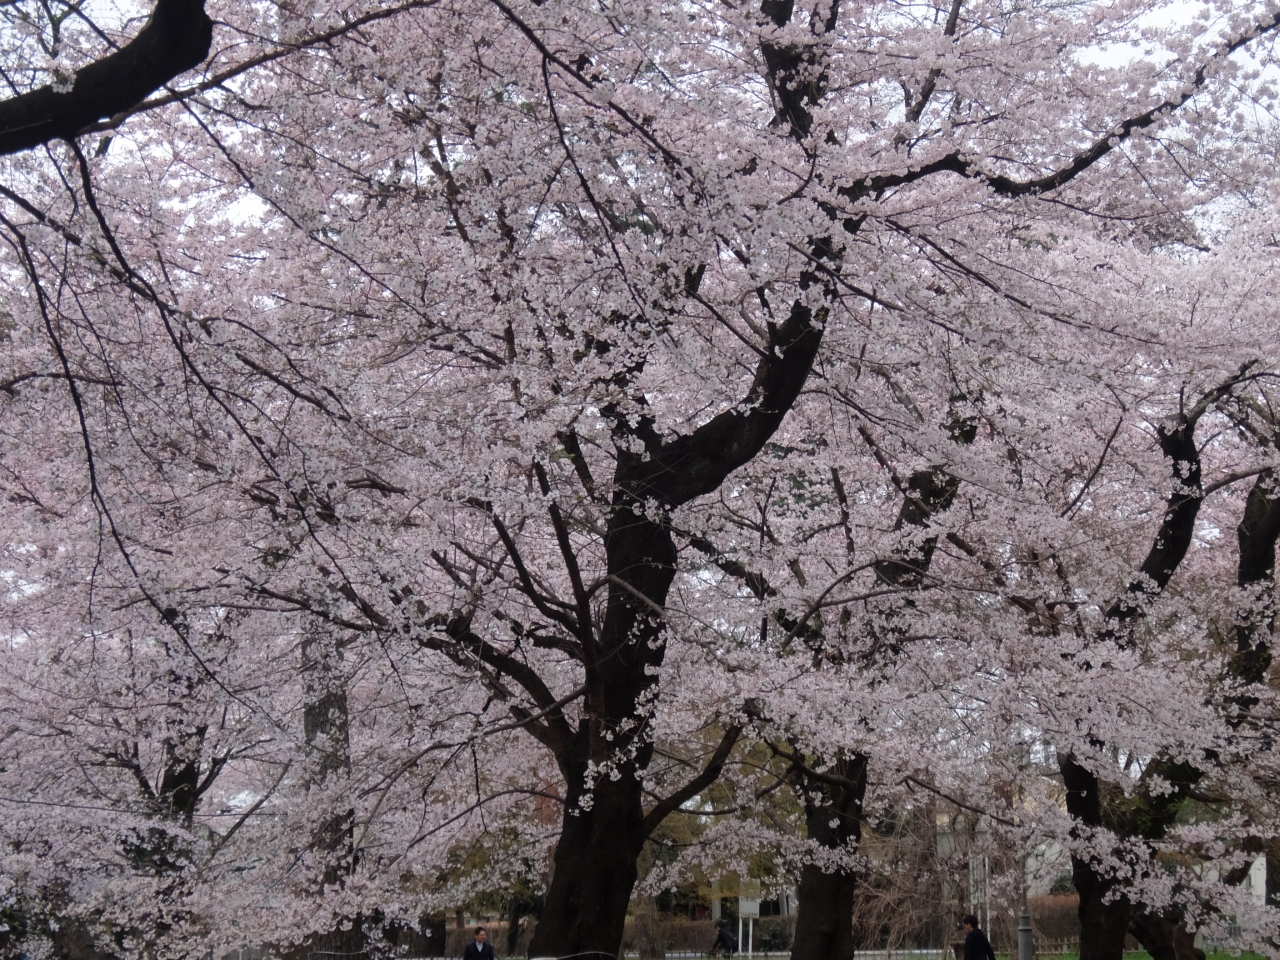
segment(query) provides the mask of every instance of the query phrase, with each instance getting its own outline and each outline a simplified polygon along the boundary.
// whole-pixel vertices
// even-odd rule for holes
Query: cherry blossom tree
[[[381,908],[409,919],[462,851],[500,833],[544,850],[550,876],[533,951],[563,956],[616,954],[642,848],[661,823],[716,782],[747,731],[773,723],[808,777],[826,774],[803,756],[835,757],[852,784],[872,745],[922,696],[860,667],[922,633],[950,673],[982,675],[986,646],[971,643],[991,622],[947,568],[949,617],[918,602],[944,541],[994,596],[1011,591],[995,533],[1021,501],[994,497],[983,538],[933,536],[935,514],[956,513],[965,457],[1016,490],[1019,461],[1002,442],[956,444],[973,418],[1001,419],[997,437],[1037,402],[1024,388],[1012,410],[981,379],[1008,385],[1058,341],[1050,412],[1057,415],[1160,372],[1134,360],[1132,343],[1163,344],[1171,300],[1153,286],[1196,241],[1196,227],[1268,172],[1236,148],[1254,135],[1236,111],[1270,97],[1248,55],[1267,63],[1274,11],[1205,4],[1202,19],[1162,23],[1156,3],[1053,6],[841,4],[634,8],[434,1],[394,7],[310,4],[209,9],[224,35],[202,81],[120,109],[111,151],[91,158],[76,140],[5,161],[5,562],[12,584],[13,674],[100,644],[115,671],[141,642],[148,673],[128,691],[190,685],[181,702],[152,703],[138,732],[94,739],[120,693],[97,691],[92,723],[45,741],[73,756],[153,755],[150,765],[111,759],[113,813],[150,795],[146,825],[100,818],[112,898],[147,874],[122,853],[129,830],[187,830],[182,883],[155,888],[167,914],[120,948],[149,949],[237,915],[242,935],[278,943]],[[811,513],[794,509],[774,537],[724,539],[744,504],[807,475],[821,476],[837,524],[815,539],[799,539]],[[934,407],[891,458],[861,381],[881,399]],[[1214,374],[1195,368],[1201,417],[1237,395],[1221,350]],[[965,686],[898,729],[905,742],[975,691]],[[1137,284],[1127,295],[1093,296],[1098,259]],[[854,482],[882,529],[839,513]],[[856,681],[882,699],[845,711],[838,691]],[[777,590],[716,579],[730,559]],[[1027,600],[1003,629],[1027,650]],[[1029,416],[1018,432],[1029,450],[1052,417]],[[80,803],[86,778],[65,781],[57,803]],[[1079,417],[1062,461],[1081,461]],[[1256,326],[1237,350],[1256,363]],[[1114,561],[1090,596],[1118,582]],[[818,615],[828,651],[809,647]],[[704,749],[656,752],[663,741]]]
[[[802,534],[772,540],[772,549],[791,551],[771,567],[778,583],[855,542],[867,546],[877,525],[882,532],[921,527],[920,535],[872,548],[876,578],[882,584],[908,581],[930,592],[920,598],[890,598],[888,610],[858,624],[878,637],[871,647],[881,656],[861,668],[877,675],[889,664],[900,670],[901,644],[894,636],[910,637],[910,647],[928,644],[924,658],[908,667],[929,675],[928,661],[959,639],[970,652],[953,647],[939,662],[958,666],[972,659],[978,672],[1010,677],[1011,684],[1024,682],[1026,669],[1042,669],[1043,657],[1034,654],[1052,638],[1073,632],[1086,646],[1108,641],[1108,626],[1127,593],[1162,590],[1184,559],[1197,529],[1205,493],[1227,495],[1274,462],[1265,428],[1256,447],[1253,440],[1233,445],[1217,437],[1209,448],[1222,473],[1212,482],[1190,492],[1186,483],[1202,471],[1196,427],[1210,413],[1218,431],[1240,420],[1240,407],[1263,419],[1270,404],[1260,387],[1274,376],[1257,358],[1266,356],[1269,322],[1263,314],[1242,322],[1241,307],[1253,297],[1251,283],[1266,287],[1266,254],[1250,261],[1263,273],[1234,290],[1223,283],[1224,265],[1241,255],[1241,247],[1226,241],[1216,255],[1190,271],[1187,261],[1143,257],[1140,270],[1145,280],[1173,267],[1181,276],[1168,275],[1154,286],[1166,296],[1157,304],[1112,300],[1113,315],[1127,317],[1099,339],[1099,330],[1085,334],[1095,365],[1099,347],[1107,340],[1116,347],[1115,367],[1089,384],[1078,382],[1060,395],[1046,385],[1046,368],[1067,380],[1074,377],[1084,354],[1074,352],[1065,329],[1026,354],[1029,364],[1006,354],[996,376],[979,352],[966,359],[967,347],[956,342],[939,369],[943,374],[932,395],[921,390],[918,360],[911,367],[916,383],[904,384],[894,375],[908,353],[900,344],[892,364],[864,348],[850,361],[851,374],[839,378],[829,363],[822,375],[855,418],[843,430],[851,436],[835,449],[856,450],[856,432],[892,478],[903,499],[897,511],[861,518],[837,473],[830,493],[814,495],[822,487],[819,470],[808,478],[806,504],[800,510],[821,516]],[[1051,739],[1064,746],[1096,723],[1098,714],[1125,713],[1150,696],[1167,703],[1215,702],[1217,711],[1196,720],[1201,732],[1191,737],[1228,781],[1242,775],[1238,754],[1234,773],[1223,759],[1239,747],[1230,719],[1236,695],[1224,695],[1210,677],[1227,677],[1227,683],[1256,684],[1262,676],[1265,648],[1242,647],[1234,661],[1224,657],[1214,636],[1220,636],[1215,600],[1237,579],[1234,558],[1225,563],[1206,539],[1177,607],[1186,621],[1174,632],[1163,657],[1144,649],[1171,675],[1167,661],[1199,657],[1204,675],[1185,674],[1171,687],[1172,675],[1135,681],[1128,662],[1122,667],[1064,648],[1065,659],[1081,672],[1055,675],[1056,686],[1085,693],[1069,706],[1063,694],[1035,694],[1053,706]],[[1122,951],[1126,921],[1108,927],[1093,917],[1100,910],[1130,911],[1127,903],[1111,899],[1121,889],[1134,890],[1135,898],[1147,895],[1136,888],[1162,873],[1134,858],[1133,844],[1144,836],[1151,845],[1144,858],[1160,851],[1201,861],[1184,840],[1166,833],[1177,810],[1183,812],[1203,768],[1174,791],[1160,790],[1166,762],[1152,757],[1161,750],[1188,751],[1186,727],[1160,710],[1160,726],[1137,725],[1132,718],[1110,722],[1143,730],[1138,748],[1120,748],[1112,741],[1105,751],[1120,750],[1125,768],[1113,767],[1110,752],[1095,761],[1103,764],[1104,792],[1120,788],[1130,799],[1109,795],[1105,804],[1094,787],[1094,819],[1105,816],[1120,835],[1111,853],[1101,857],[1094,840],[1081,849],[1076,868],[1087,871],[1082,890],[1087,947]],[[806,794],[822,814],[816,837],[839,825],[846,834],[824,844],[831,847],[855,847],[862,824],[865,781],[850,780],[838,762],[796,759],[811,770]],[[808,868],[821,893],[802,900],[801,938],[842,938],[847,949],[849,905],[841,918],[833,903],[850,904],[857,868],[831,861]],[[947,774],[961,791],[947,787],[952,797],[970,795],[970,805],[992,811],[998,823],[1022,816],[1001,793],[1004,783],[1017,782],[1019,774],[995,770],[987,775]],[[1009,707],[1007,691],[999,695],[1013,720],[1004,730],[982,728],[968,760],[975,763],[984,743],[1024,740],[1028,730],[1045,730],[1046,717],[1026,704]],[[1269,480],[1249,496],[1252,507],[1235,498],[1210,509],[1209,529],[1233,528],[1244,510],[1248,530],[1265,530],[1261,490],[1269,489]],[[776,599],[778,588],[735,555],[714,551],[719,568],[762,598]],[[808,632],[821,660],[838,662],[851,654],[839,619]],[[783,529],[785,507],[766,498],[756,505],[738,507],[738,516],[758,516],[753,532]],[[1004,251],[1004,265],[1032,277],[1040,268],[1013,250]],[[1073,809],[1072,835],[1078,840],[1101,822],[1088,823],[1088,811]],[[980,692],[964,707],[964,726],[973,726],[979,703],[992,697]],[[1080,443],[1081,408],[1087,409],[1096,444]],[[1267,542],[1251,532],[1243,556],[1264,556]],[[1003,310],[998,300],[981,307],[989,332]],[[857,382],[868,374],[892,388],[879,396]],[[947,517],[945,509],[962,490],[967,514]],[[1270,587],[1263,590],[1261,612],[1240,614],[1244,623],[1267,615]],[[981,597],[979,607],[957,604],[957,587]],[[1239,573],[1241,586],[1264,574],[1255,559],[1245,563],[1254,573]],[[1101,686],[1100,670],[1119,671],[1121,686]],[[1221,897],[1224,904],[1233,897],[1222,887],[1212,894],[1202,883],[1195,897]],[[952,554],[939,571],[930,569],[939,546]],[[1170,322],[1190,310],[1204,310],[1198,323]],[[1255,798],[1253,831],[1270,829],[1259,824],[1267,816]],[[1263,755],[1251,752],[1248,764],[1266,777]],[[832,532],[832,543],[815,547],[815,529]],[[1106,491],[1117,459],[1125,465],[1110,493]],[[1063,311],[1058,303],[1057,316],[1084,316],[1080,303]],[[1026,746],[1021,749],[1023,778],[1044,768],[1028,767]],[[992,610],[1006,605],[1012,621],[993,620]],[[1240,865],[1223,867],[1220,875],[1238,881]],[[1162,317],[1165,330],[1146,324],[1143,315]],[[910,760],[893,757],[900,775],[910,769]],[[1146,602],[1136,603],[1129,616],[1145,617]],[[903,434],[900,424],[918,423],[917,435]],[[866,639],[852,649],[861,664]],[[958,686],[953,680],[938,678],[941,690]],[[1241,789],[1242,798],[1258,796],[1255,786]],[[877,721],[865,721],[875,734],[885,736]],[[1127,573],[1122,563],[1133,556],[1133,569],[1145,572]],[[750,556],[749,564],[765,565],[767,556]],[[1091,609],[1102,625],[1080,618]],[[1256,855],[1258,838],[1243,838]],[[1074,710],[1076,729],[1063,725]],[[1038,582],[1036,569],[1045,568],[1047,580]],[[1192,642],[1193,622],[1204,632]],[[1116,251],[1093,261],[1104,266]],[[1259,436],[1254,424],[1241,436]],[[774,616],[793,616],[783,605]],[[852,468],[850,476],[875,476]],[[1168,906],[1168,891],[1155,893]],[[1135,523],[1138,516],[1164,520]],[[1031,292],[1014,297],[1025,305]],[[1131,914],[1138,927],[1145,913]],[[827,438],[841,434],[828,426]]]

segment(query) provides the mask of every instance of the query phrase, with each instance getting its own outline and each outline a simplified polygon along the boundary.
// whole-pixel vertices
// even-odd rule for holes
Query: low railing
[[[1037,957],[1079,953],[1080,947],[1080,942],[1078,937],[1052,939],[1036,937],[1034,943]]]

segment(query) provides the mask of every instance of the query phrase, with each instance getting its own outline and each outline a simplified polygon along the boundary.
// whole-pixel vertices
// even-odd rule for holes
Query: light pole
[[[1018,926],[1018,960],[1034,960],[1034,946],[1033,933],[1029,911],[1027,892],[1027,861],[1024,855],[1022,862],[1022,877],[1020,903],[1020,912]]]

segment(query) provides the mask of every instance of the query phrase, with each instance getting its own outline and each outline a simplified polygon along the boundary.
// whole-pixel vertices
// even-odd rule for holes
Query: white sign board
[[[760,914],[761,883],[757,880],[743,880],[740,885],[740,896],[738,902],[740,918],[758,918]]]

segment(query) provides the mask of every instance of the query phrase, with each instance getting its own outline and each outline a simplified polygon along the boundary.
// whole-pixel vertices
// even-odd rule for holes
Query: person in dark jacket
[[[463,952],[463,960],[494,960],[495,956],[493,946],[487,942],[487,932],[483,926],[477,926],[475,931],[474,940],[466,945]]]
[[[712,948],[710,955],[714,957],[731,957],[737,953],[738,943],[724,919],[717,922],[718,931],[716,940]]]
[[[965,916],[962,921],[966,933],[963,950],[963,960],[997,960],[987,937],[979,927],[979,922],[976,915],[971,914]]]

